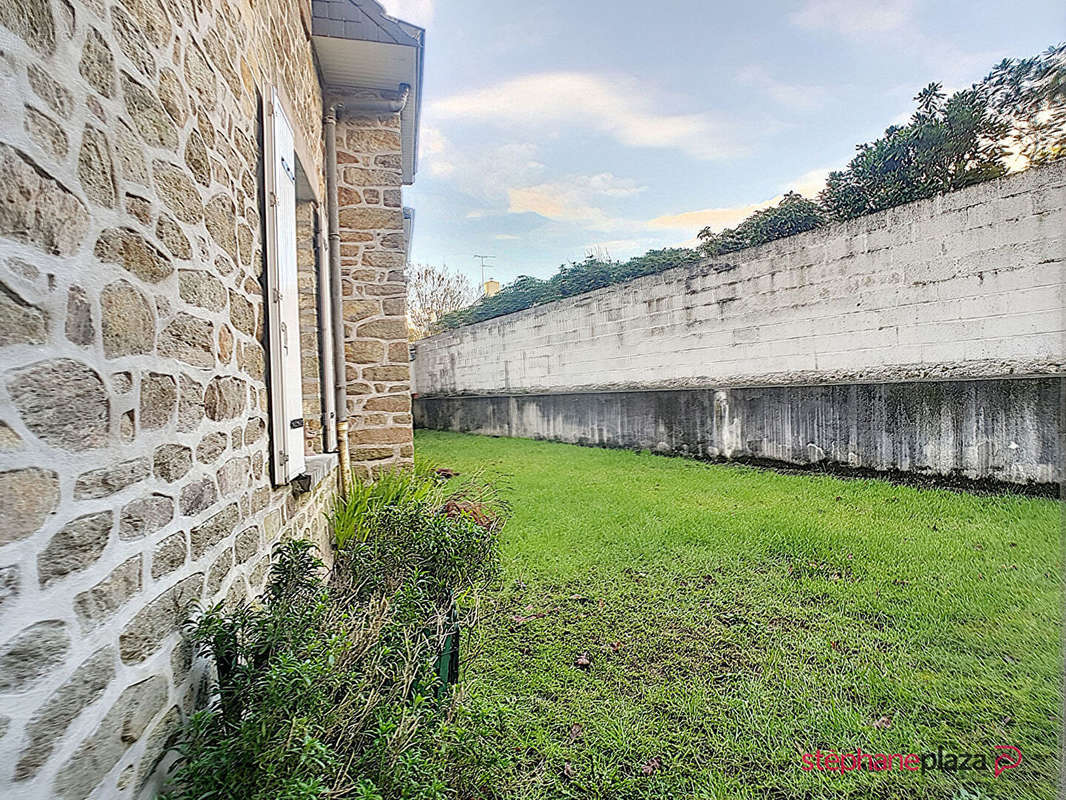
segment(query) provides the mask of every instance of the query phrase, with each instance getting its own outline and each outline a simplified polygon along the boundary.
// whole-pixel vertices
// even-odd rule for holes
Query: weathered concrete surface
[[[1066,167],[1066,161],[784,239],[687,268],[678,268],[433,336],[416,344],[414,390],[423,395],[502,394],[825,383],[873,383],[914,380],[1060,374],[1066,335]]]
[[[677,269],[435,335],[416,344],[413,368],[416,424],[427,427],[684,453],[701,457],[757,459],[1022,483],[1059,482],[1058,397],[1066,347],[1066,161]]]
[[[417,427],[516,437],[540,438],[571,443],[650,450],[693,457],[772,461],[792,465],[849,468],[1050,487],[1061,480],[1059,449],[1059,404],[1063,378],[1045,378],[894,383],[497,396],[419,397],[413,405]]]

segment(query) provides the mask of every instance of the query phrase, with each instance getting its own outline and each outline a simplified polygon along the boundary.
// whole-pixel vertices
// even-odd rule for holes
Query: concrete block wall
[[[1066,295],[1066,162],[1062,162],[714,259],[692,268],[676,269],[433,336],[416,344],[414,389],[423,396],[542,392],[899,380],[1057,373],[1063,365]]]
[[[413,365],[416,424],[427,427],[655,450],[711,458],[745,458],[1051,485],[1061,480],[1059,391],[1066,347],[1066,171],[1066,161],[757,247],[458,329],[418,341]]]

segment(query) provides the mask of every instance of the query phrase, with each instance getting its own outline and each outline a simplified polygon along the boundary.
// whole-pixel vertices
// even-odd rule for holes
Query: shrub
[[[352,540],[365,541],[374,529],[378,514],[385,508],[410,504],[421,504],[422,500],[433,506],[433,500],[442,501],[440,483],[431,468],[420,467],[410,470],[392,470],[383,472],[375,481],[365,483],[358,480],[352,480],[347,498],[337,498],[331,520],[336,546],[342,549]]]
[[[436,330],[449,329],[494,318],[563,298],[585,293],[606,286],[698,262],[700,256],[696,251],[686,248],[668,248],[649,252],[622,262],[590,256],[581,261],[563,265],[552,278],[544,280],[528,276],[521,276],[491,297],[484,297],[470,307],[443,316],[437,321]]]
[[[986,92],[979,87],[957,92],[948,99],[938,83],[931,83],[914,98],[919,105],[907,125],[888,127],[883,137],[857,147],[857,153],[845,169],[831,173],[818,199],[832,219],[848,219],[965,187],[1006,174],[1004,141],[1009,128],[990,114]]]
[[[777,206],[757,211],[734,228],[715,233],[708,227],[699,232],[701,252],[709,256],[726,254],[813,229],[824,224],[825,216],[820,205],[795,192],[788,192]]]
[[[448,515],[448,511],[419,502],[385,507],[375,514],[375,534],[363,541],[352,539],[338,554],[338,576],[357,603],[380,594],[390,595],[396,608],[410,608],[409,620],[430,614],[430,606],[447,607],[454,594],[474,589],[487,577],[493,576],[498,558],[496,523],[483,524],[479,512],[470,511]]]
[[[498,569],[497,535],[506,508],[493,498],[493,490],[471,480],[452,482],[425,464],[414,471],[388,473],[338,506],[334,519],[348,527],[333,571],[328,577],[309,542],[289,542],[275,547],[269,581],[260,602],[226,609],[220,604],[203,611],[189,627],[190,637],[215,665],[214,693],[207,707],[192,714],[176,747],[181,757],[168,787],[167,800],[290,800],[332,797],[433,799],[447,797],[448,765],[444,752],[461,746],[458,697],[441,691],[435,665],[444,640],[454,625],[456,601],[468,625],[475,617],[462,606],[468,594],[479,589]]]

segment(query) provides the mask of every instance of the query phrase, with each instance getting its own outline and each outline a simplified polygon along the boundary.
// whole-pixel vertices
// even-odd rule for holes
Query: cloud
[[[488,87],[460,93],[431,104],[432,115],[442,118],[455,118],[539,130],[555,128],[571,133],[577,126],[609,136],[629,147],[677,149],[699,159],[719,159],[740,154],[744,149],[726,125],[704,112],[665,113],[650,99],[659,94],[656,90],[627,78],[610,79],[590,73],[558,72],[535,74],[503,81]]]
[[[913,0],[807,0],[799,10],[790,15],[790,20],[797,26],[808,29],[827,29],[850,37],[865,37],[897,30],[909,23],[913,9]]]
[[[765,201],[739,206],[710,208],[657,217],[647,223],[648,228],[656,229],[699,230],[708,226],[715,230],[732,227],[755,212],[778,204],[786,191],[796,191],[812,199],[823,188],[830,169],[825,167],[806,172],[784,186],[781,193]]]
[[[635,196],[645,189],[632,180],[618,177],[609,172],[592,175],[575,175],[561,180],[528,186],[511,187],[508,191],[508,212],[513,213],[533,213],[553,221],[574,223],[591,230],[610,231],[629,225],[627,220],[612,216],[600,207],[599,203],[604,199],[613,200]]]
[[[788,83],[775,79],[762,65],[752,65],[741,70],[737,76],[738,81],[761,90],[778,104],[801,111],[815,110],[825,106],[830,96],[828,91],[823,87]]]
[[[433,176],[442,177],[452,174],[456,166],[448,154],[449,142],[440,130],[431,126],[423,125],[420,134],[420,160],[425,167]]]
[[[429,26],[433,19],[435,8],[435,0],[380,0],[385,10],[386,14],[392,17],[424,28]]]
[[[825,186],[829,173],[835,168],[824,167],[807,171],[789,183],[786,188],[786,191],[794,191],[813,199]]]
[[[571,223],[596,231],[610,231],[629,223],[604,211],[601,205],[636,196],[647,188],[630,179],[607,172],[587,175],[572,175],[549,181],[544,180],[545,165],[537,159],[537,148],[535,144],[513,142],[478,150],[457,147],[437,127],[425,126],[422,132],[422,167],[432,177],[444,180],[461,192],[479,201],[481,205],[466,211],[465,219],[476,220],[506,214],[533,213],[552,221]]]
[[[496,240],[507,241],[520,240],[522,237],[512,234],[495,234],[493,238]]]
[[[536,159],[537,147],[533,143],[510,142],[482,149],[472,150],[456,147],[438,128],[427,125],[421,129],[421,142],[420,165],[431,177],[449,180],[458,190],[485,203],[503,203],[506,199],[507,187],[540,179],[545,165]],[[483,209],[470,212],[467,216],[471,218],[487,215],[490,211]]]
[[[794,25],[809,30],[824,30],[834,32],[857,43],[891,50],[895,56],[905,62],[921,63],[932,72],[932,77],[948,84],[968,85],[983,76],[991,66],[1008,54],[1004,51],[987,50],[979,51],[966,50],[942,34],[931,34],[924,31],[915,13],[916,0],[805,0],[801,8],[789,16]]]
[[[741,206],[710,208],[657,217],[648,222],[649,228],[664,229],[701,229],[708,226],[714,229],[719,229],[734,226],[754,212],[768,207],[774,203],[774,199],[769,201]]]

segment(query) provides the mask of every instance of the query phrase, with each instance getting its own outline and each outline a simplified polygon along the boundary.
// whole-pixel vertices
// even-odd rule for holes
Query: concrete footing
[[[1055,377],[796,386],[512,395],[418,397],[413,404],[416,427],[551,440],[578,444],[636,449],[708,459],[768,462],[791,466],[930,479],[944,483],[993,483],[1051,493],[1061,481],[1060,410],[1063,379]]]

